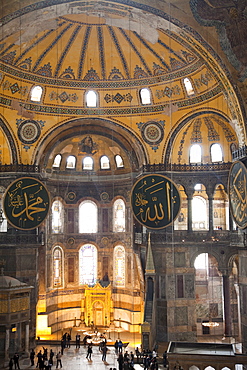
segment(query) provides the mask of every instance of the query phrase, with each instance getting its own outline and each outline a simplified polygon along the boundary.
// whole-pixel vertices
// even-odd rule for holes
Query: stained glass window
[[[114,285],[117,287],[124,287],[125,285],[125,250],[123,246],[116,246],[114,249]]]
[[[79,207],[79,233],[96,233],[98,230],[98,211],[97,206],[94,202],[90,200],[86,200],[81,203]]]
[[[118,199],[114,202],[113,209],[113,231],[116,232],[124,232],[125,230],[125,204],[123,200],[122,199]]]
[[[38,102],[42,101],[41,100],[42,95],[43,91],[43,88],[40,86],[35,86],[31,89],[31,93],[30,97],[31,101]]]
[[[53,251],[53,283],[54,287],[62,286],[63,284],[63,253],[61,247],[57,246],[56,246]]]
[[[90,244],[85,244],[80,248],[79,253],[79,280],[80,284],[94,285],[96,283],[97,275],[97,249],[94,245]]]
[[[55,233],[61,233],[63,232],[64,218],[64,210],[62,202],[58,200],[55,200],[52,205],[52,232]]]

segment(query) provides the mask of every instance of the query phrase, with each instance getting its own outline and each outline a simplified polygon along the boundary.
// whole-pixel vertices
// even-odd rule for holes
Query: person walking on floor
[[[102,361],[106,362],[104,361],[106,361],[106,356],[108,349],[105,344],[102,348]]]
[[[56,367],[57,369],[59,364],[62,369],[62,363],[61,359],[62,355],[60,351],[59,351],[57,355],[56,356],[57,362]]]
[[[90,343],[88,346],[87,352],[87,356],[85,357],[89,360],[91,360],[92,352],[92,346]]]
[[[30,356],[31,366],[35,366],[34,365],[35,351],[32,349],[31,348]]]

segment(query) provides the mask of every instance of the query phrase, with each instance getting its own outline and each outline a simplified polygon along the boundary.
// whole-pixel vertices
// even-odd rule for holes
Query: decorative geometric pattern
[[[23,96],[25,96],[26,95],[28,91],[28,87],[26,86],[19,87],[18,83],[11,84],[8,80],[5,80],[3,84],[2,85],[2,89],[5,90],[9,91],[9,90],[14,94],[18,92]]]
[[[176,79],[181,78],[189,74],[192,74],[202,67],[205,63],[201,60],[198,60],[192,65],[182,70],[177,71],[163,75],[153,76],[141,80],[137,79],[126,80],[120,81],[115,80],[113,81],[101,81],[65,80],[59,80],[59,86],[79,88],[106,88],[141,87],[152,84],[164,82]],[[41,76],[29,73],[23,70],[19,70],[15,68],[13,68],[9,65],[5,65],[3,72],[8,73],[17,78],[24,80],[31,80],[38,84],[44,84],[48,85],[57,86],[58,82],[57,79],[51,78],[47,79],[45,76]],[[219,92],[222,91],[222,87],[217,86],[210,91],[213,91],[217,88]],[[191,98],[189,102],[191,105]]]
[[[17,118],[16,123],[16,124],[18,128],[17,132],[19,140],[24,144],[24,149],[27,151],[31,146],[39,137],[41,133],[41,129],[44,127],[45,121],[26,120],[18,119]]]
[[[42,76],[51,77],[52,75],[52,68],[50,62],[48,62],[48,63],[44,65],[44,66],[39,69],[38,69],[36,73],[42,75]]]
[[[137,66],[136,66],[134,70],[134,78],[136,79],[140,78],[144,78],[148,76],[148,75],[141,67]]]
[[[204,117],[204,122],[206,125],[208,129],[208,140],[211,141],[219,141],[219,135],[216,131],[214,127],[213,123],[209,117]]]
[[[217,117],[214,116],[214,119],[223,129],[227,142],[232,142],[236,141],[236,137],[234,133],[233,134],[229,128],[228,128],[224,122]]]
[[[194,85],[198,88],[199,88],[204,85],[207,86],[208,86],[208,82],[212,80],[212,76],[211,75],[207,70],[205,74],[201,74],[201,77],[197,79],[193,79]]]
[[[65,69],[63,73],[58,77],[60,78],[70,78],[75,79],[75,76],[72,68],[69,65],[69,67]]]
[[[181,141],[180,142],[178,153],[178,162],[180,165],[182,155],[183,153],[183,149],[185,141],[185,136],[187,135],[188,131],[190,128],[192,123],[188,125],[187,129],[183,132]]]
[[[174,95],[180,95],[181,93],[181,87],[178,85],[176,85],[172,87],[171,88],[167,86],[164,89],[160,90],[156,90],[155,92],[155,96],[159,99],[160,99],[167,96],[168,97],[170,98],[171,97]]]
[[[102,192],[100,195],[101,201],[109,201],[109,194],[106,192]]]
[[[198,119],[195,119],[193,125],[193,129],[191,139],[190,138],[191,143],[200,143],[202,142],[201,129],[201,125],[202,123],[200,118],[196,118]]]
[[[95,69],[91,68],[87,73],[83,79],[86,80],[90,81],[93,80],[97,81],[100,80],[99,76],[96,71]]]
[[[49,95],[51,101],[55,100],[60,99],[63,104],[66,101],[74,102],[74,103],[78,100],[78,96],[74,93],[75,94],[68,94],[65,91],[60,94],[59,94],[54,91],[52,91]]]
[[[111,74],[110,72],[108,79],[111,80],[117,80],[121,79],[121,80],[123,79],[123,75],[122,74],[119,70],[119,69],[115,67],[111,70]]]
[[[130,93],[122,95],[119,93],[115,94],[117,95],[113,95],[107,94],[105,95],[104,100],[108,103],[113,103],[114,101],[118,103],[119,105],[122,101],[127,102],[131,102],[133,98],[131,94]]]
[[[25,144],[33,144],[39,137],[41,132],[39,124],[36,121],[32,120],[28,120],[23,122],[18,126],[18,136],[21,142]]]
[[[155,152],[157,150],[159,145],[162,141],[164,137],[164,121],[158,121],[160,122],[152,121],[148,121],[150,122],[142,123],[143,122],[137,123],[138,128],[140,129],[143,140],[152,147],[152,148]]]
[[[74,200],[76,197],[76,193],[71,191],[67,193],[67,199],[70,201],[74,201]]]

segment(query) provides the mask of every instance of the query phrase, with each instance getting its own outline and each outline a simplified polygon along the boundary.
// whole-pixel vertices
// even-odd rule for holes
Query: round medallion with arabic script
[[[32,120],[25,120],[27,121],[23,121],[18,127],[18,136],[21,142],[25,144],[31,144],[33,143],[39,138],[41,131],[39,124],[36,121]]]
[[[143,124],[141,128],[141,133],[144,141],[150,145],[158,145],[163,140],[164,136],[164,130],[161,124],[157,122],[148,122],[144,124]]]
[[[131,199],[131,204],[135,219],[144,226],[151,229],[163,229],[172,223],[178,216],[180,212],[181,200],[179,191],[175,183],[170,179],[162,175],[154,174],[151,174],[141,177],[132,188]]]
[[[4,212],[9,223],[17,229],[26,230],[31,230],[38,227],[46,218],[50,208],[50,196],[44,184],[35,178],[27,177],[23,177],[14,181],[7,189],[4,196],[3,203]]]
[[[230,170],[228,180],[228,189],[230,204],[230,208],[232,216],[235,222],[239,228],[243,229],[247,227],[247,169],[244,164],[240,161],[235,161]]]

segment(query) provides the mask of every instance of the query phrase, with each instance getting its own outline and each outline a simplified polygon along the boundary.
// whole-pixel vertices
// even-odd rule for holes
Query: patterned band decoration
[[[45,185],[35,178],[24,177],[16,180],[8,187],[4,196],[3,205],[5,214],[8,221],[11,225],[18,229],[25,230],[30,230],[36,228],[44,221],[48,214],[50,206],[50,197]]]
[[[230,208],[232,216],[235,222],[240,229],[246,228],[247,224],[247,170],[245,166],[241,161],[236,161],[232,166],[229,173],[228,184],[228,189],[230,204]]]
[[[136,219],[144,226],[151,229],[162,229],[168,226],[176,219],[180,212],[181,200],[179,191],[175,183],[165,176],[154,174],[150,174],[139,179],[132,189],[131,198],[131,203],[133,212]]]

